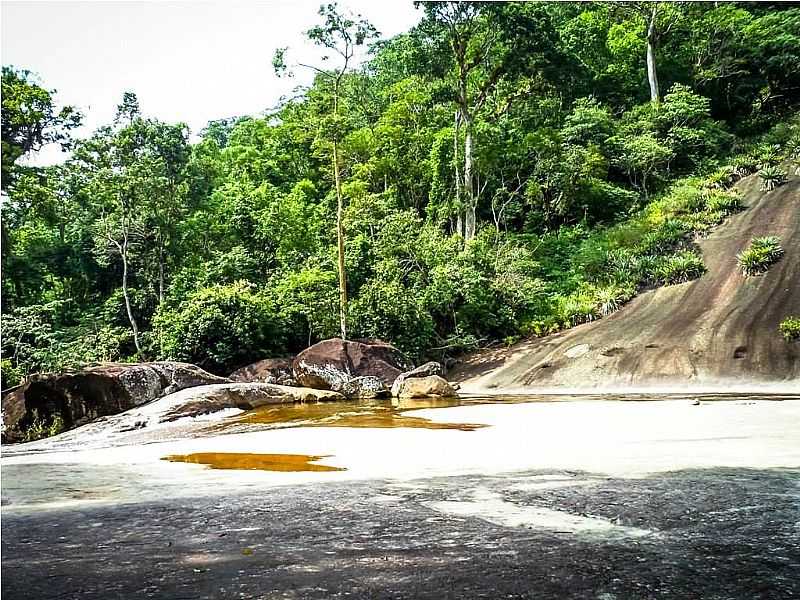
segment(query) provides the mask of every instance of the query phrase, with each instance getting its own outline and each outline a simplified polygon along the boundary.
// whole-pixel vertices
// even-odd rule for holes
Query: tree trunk
[[[163,304],[164,300],[164,253],[163,238],[160,238],[159,243],[159,282],[158,280],[159,290],[158,294],[159,302],[159,306]]]
[[[464,171],[465,210],[464,215],[464,237],[466,242],[474,239],[476,231],[476,202],[473,178],[473,147],[472,126],[471,119],[466,114],[465,116]]]
[[[128,279],[128,235],[126,231],[123,235],[123,242],[121,250],[121,256],[123,264],[122,287],[127,313],[131,326],[138,357],[141,358],[143,355],[139,340],[138,329],[136,321],[132,311],[127,285]]]
[[[456,216],[455,233],[462,237],[464,236],[461,200],[462,196],[461,192],[462,182],[460,175],[458,156],[460,116],[458,108],[455,112],[454,123],[453,154],[455,189],[455,194],[456,198],[455,205]]]
[[[343,340],[347,340],[347,323],[346,319],[347,303],[346,275],[345,268],[345,251],[343,225],[343,203],[338,158],[338,145],[336,139],[334,139],[333,146],[333,153],[334,173],[337,201],[337,230],[338,264],[340,304],[340,320],[341,336]]]
[[[659,86],[656,69],[655,52],[657,41],[656,23],[657,9],[657,5],[654,3],[650,16],[648,26],[646,55],[647,73],[650,90],[650,98],[652,102],[659,103]]]

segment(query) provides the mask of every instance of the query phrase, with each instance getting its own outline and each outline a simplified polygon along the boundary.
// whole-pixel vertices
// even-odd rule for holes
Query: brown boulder
[[[457,397],[458,395],[454,388],[443,378],[437,375],[430,375],[432,376],[408,378],[403,381],[398,392],[398,396],[404,398],[446,397]]]
[[[442,364],[434,361],[430,361],[398,376],[391,386],[391,395],[395,397],[399,395],[399,391],[403,383],[407,379],[424,377],[433,375],[444,376],[444,368]]]
[[[249,383],[267,383],[288,386],[296,385],[292,369],[293,358],[268,358],[243,367],[235,371],[229,375],[229,379],[234,382]]]
[[[4,442],[21,441],[23,433],[35,420],[49,424],[60,417],[64,429],[69,429],[83,424],[101,416],[116,414],[185,388],[215,383],[228,382],[227,378],[218,377],[190,364],[174,362],[154,362],[150,363],[108,363],[95,365],[73,372],[34,375],[21,385],[8,391],[2,398],[3,428],[2,436]]]
[[[359,340],[347,341],[336,338],[322,341],[306,349],[294,359],[293,370],[295,378],[299,385],[319,389],[330,389],[339,392],[345,384],[356,377],[374,376],[381,380],[384,387],[388,390],[398,375],[413,368],[413,363],[404,356],[402,352],[390,344],[379,340]]]

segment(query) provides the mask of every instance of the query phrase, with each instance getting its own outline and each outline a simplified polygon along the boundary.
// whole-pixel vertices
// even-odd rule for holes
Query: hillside
[[[493,390],[505,392],[538,389],[636,389],[685,387],[726,390],[764,386],[791,391],[800,391],[800,344],[785,342],[778,333],[778,324],[787,316],[800,314],[800,178],[793,176],[786,184],[767,194],[760,192],[756,175],[738,183],[746,210],[734,216],[699,243],[708,272],[694,281],[644,292],[610,317],[550,336],[528,340],[500,350],[484,350],[471,355],[451,373],[467,392],[479,393]],[[787,254],[763,276],[745,278],[737,267],[735,255],[747,246],[753,236],[778,235]]]

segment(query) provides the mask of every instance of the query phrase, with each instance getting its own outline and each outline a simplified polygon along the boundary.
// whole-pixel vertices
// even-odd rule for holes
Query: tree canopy
[[[27,373],[94,361],[152,358],[189,360],[220,374],[261,358],[294,353],[317,340],[342,334],[390,339],[414,356],[443,359],[478,345],[543,335],[609,314],[646,286],[672,284],[702,274],[703,265],[691,242],[691,234],[706,231],[738,208],[733,179],[777,162],[800,146],[800,127],[796,115],[800,94],[800,8],[776,3],[420,3],[421,23],[397,37],[380,40],[371,24],[331,4],[320,8],[320,24],[306,33],[321,49],[314,83],[263,116],[215,119],[191,142],[187,125],[149,118],[132,90],[121,97],[116,119],[81,140],[70,137],[81,116],[71,107],[57,108],[56,97],[23,69],[3,67],[3,388]],[[46,168],[25,167],[20,158],[54,142],[71,149],[65,164]],[[281,49],[272,59],[278,71],[287,66],[292,50]],[[354,47],[369,44],[368,60],[355,64]]]

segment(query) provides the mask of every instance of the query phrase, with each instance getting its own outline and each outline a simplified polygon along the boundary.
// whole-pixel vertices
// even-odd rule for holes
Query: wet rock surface
[[[800,554],[796,525],[800,517],[799,470],[704,469],[679,471],[642,478],[611,478],[587,472],[535,471],[493,476],[462,476],[400,482],[374,481],[276,487],[233,495],[23,514],[5,512],[2,521],[2,599],[109,598],[561,598],[642,599],[646,598],[777,599],[800,595]]]

